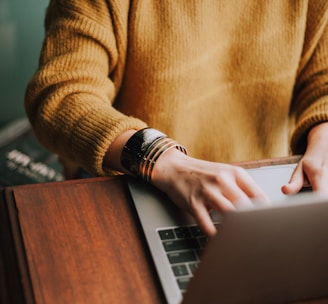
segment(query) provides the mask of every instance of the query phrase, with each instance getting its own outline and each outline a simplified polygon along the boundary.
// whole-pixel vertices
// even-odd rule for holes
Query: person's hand
[[[236,166],[220,163],[216,163],[192,158],[187,156],[175,149],[171,149],[163,154],[157,161],[152,174],[152,183],[158,188],[167,194],[178,206],[192,214],[203,231],[210,236],[214,235],[216,231],[208,211],[214,209],[223,212],[235,209],[238,204],[253,206],[252,200],[265,203],[269,202],[268,197],[243,168]]]
[[[176,149],[170,149],[161,155],[156,162],[152,174],[151,183],[168,195],[179,207],[186,210],[194,216],[200,227],[204,232],[210,236],[216,234],[216,229],[208,212],[215,209],[221,212],[232,210],[238,207],[253,207],[252,201],[265,204],[269,203],[268,197],[243,168],[231,165],[206,161],[201,160],[189,157]],[[128,130],[117,137],[110,146],[104,158],[103,165],[106,168],[112,168],[127,174],[131,174],[127,169],[122,166],[120,159],[123,147],[127,141],[137,131],[133,130]]]
[[[322,123],[312,128],[308,135],[307,149],[302,158],[299,162],[288,184],[284,185],[282,188],[283,193],[288,194],[295,194],[300,191],[303,186],[308,182],[312,186],[312,190],[327,195],[328,193],[328,122]]]

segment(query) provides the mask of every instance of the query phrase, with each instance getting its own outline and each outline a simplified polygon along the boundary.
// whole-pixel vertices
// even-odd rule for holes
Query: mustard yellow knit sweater
[[[102,175],[102,159],[111,142],[121,132],[131,128],[139,129],[147,125],[159,129],[187,147],[190,156],[214,161],[229,162],[274,157],[303,152],[306,146],[306,134],[312,126],[328,119],[328,0],[267,0],[263,1],[249,0],[147,0],[57,0],[50,3],[46,20],[46,35],[38,69],[28,86],[26,94],[26,111],[38,137],[45,146],[73,164],[78,165],[95,174]]]

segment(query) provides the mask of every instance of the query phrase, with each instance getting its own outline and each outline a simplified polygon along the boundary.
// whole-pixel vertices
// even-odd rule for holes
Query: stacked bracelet
[[[153,169],[156,162],[160,156],[171,148],[175,148],[186,154],[188,153],[185,148],[158,130],[150,128],[146,128],[136,132],[128,141],[124,147],[121,156],[121,162],[122,166],[134,175],[142,178],[148,182],[150,182]]]

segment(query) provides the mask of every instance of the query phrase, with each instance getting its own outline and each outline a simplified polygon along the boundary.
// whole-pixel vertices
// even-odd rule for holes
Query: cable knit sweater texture
[[[328,0],[274,0],[258,1],[236,0],[171,1],[145,0],[55,0],[50,3],[45,21],[46,35],[40,58],[40,65],[27,87],[25,104],[27,114],[38,137],[45,146],[73,164],[98,175],[105,174],[102,167],[103,157],[112,141],[122,132],[131,128],[140,129],[147,125],[159,129],[187,147],[191,156],[212,161],[229,162],[284,156],[293,153],[303,153],[306,146],[306,135],[311,127],[323,121],[328,121]]]

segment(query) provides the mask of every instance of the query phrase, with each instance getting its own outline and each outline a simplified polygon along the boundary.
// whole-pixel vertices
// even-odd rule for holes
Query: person
[[[211,237],[216,231],[209,215],[209,210],[216,209],[222,212],[236,209],[238,202],[252,206],[254,200],[268,202],[268,198],[245,170],[232,163],[242,161],[301,154],[301,158],[288,184],[281,188],[285,194],[297,193],[307,178],[314,191],[328,192],[328,2],[324,0],[287,1],[283,0],[258,1],[246,0],[165,1],[92,0],[51,0],[46,13],[45,26],[46,31],[38,68],[27,86],[25,102],[26,112],[38,138],[48,149],[58,154],[62,160],[69,176],[79,167],[95,176],[125,173],[142,178],[168,194],[177,205],[193,214],[202,229]]]

